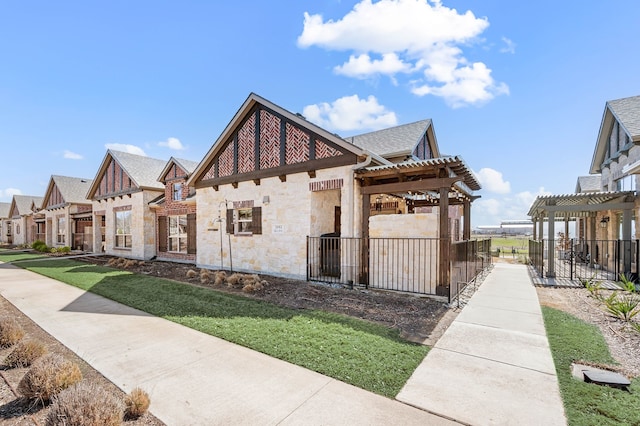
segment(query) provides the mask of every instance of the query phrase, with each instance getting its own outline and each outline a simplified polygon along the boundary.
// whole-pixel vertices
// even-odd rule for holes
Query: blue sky
[[[392,125],[432,118],[441,153],[462,156],[484,185],[472,209],[472,226],[491,225],[507,219],[523,219],[537,194],[572,193],[578,175],[587,175],[606,101],[640,94],[640,61],[637,25],[640,20],[640,1],[614,0],[608,2],[548,1],[430,1],[422,0],[226,2],[190,1],[123,1],[97,2],[63,1],[0,2],[0,194],[0,201],[9,202],[15,193],[43,196],[51,174],[93,178],[109,146],[164,159],[174,156],[199,162],[251,91],[345,137]]]

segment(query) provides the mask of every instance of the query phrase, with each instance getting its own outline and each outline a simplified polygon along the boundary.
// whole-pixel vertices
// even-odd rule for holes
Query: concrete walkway
[[[450,425],[455,423],[406,404],[386,398],[271,357],[147,314],[65,284],[0,262],[0,294],[62,343],[68,347],[126,392],[138,386],[148,392],[152,401],[150,411],[169,426],[190,425],[391,425]]]
[[[473,425],[565,425],[566,421],[557,379],[536,291],[531,282],[526,266],[497,263],[469,302],[438,341],[398,395],[397,399],[411,405]]]
[[[432,349],[394,401],[288,363],[170,322],[31,272],[0,263],[0,294],[126,392],[139,385],[149,393],[152,401],[151,412],[168,425],[258,424],[263,425],[325,424],[338,425],[449,425],[459,423],[474,425],[564,425],[566,421],[537,296],[525,266],[498,263],[475,294]]]

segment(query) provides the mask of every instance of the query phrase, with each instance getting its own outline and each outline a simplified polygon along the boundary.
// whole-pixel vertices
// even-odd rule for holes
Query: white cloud
[[[12,199],[13,195],[21,195],[22,191],[18,189],[14,188],[8,188],[6,189],[0,189],[0,199],[5,199],[9,201]]]
[[[169,149],[176,150],[184,150],[185,148],[179,139],[171,137],[170,137],[166,140],[168,141],[159,142],[158,144],[159,146],[168,147]]]
[[[470,63],[463,55],[462,47],[478,41],[480,35],[489,25],[487,18],[478,18],[470,11],[460,13],[455,9],[444,7],[439,0],[381,0],[374,3],[370,0],[363,0],[341,19],[324,21],[321,15],[304,14],[304,28],[297,41],[300,48],[316,46],[329,50],[352,51],[348,61],[333,68],[336,73],[361,79],[374,77],[378,75],[387,75],[395,82],[396,73],[413,75],[412,92],[417,95],[430,95],[442,97],[453,107],[483,103],[499,95],[508,93],[508,87],[503,83],[496,82],[491,75],[491,70],[482,62]]]
[[[527,214],[536,197],[552,195],[541,186],[537,192],[525,191],[520,192],[513,195],[500,198],[496,197],[487,199],[481,198],[472,204],[472,210],[471,219],[474,226],[479,225],[498,225],[504,220],[517,220],[530,218]]]
[[[383,54],[381,60],[372,60],[368,54],[362,54],[358,56],[351,55],[348,62],[340,66],[335,66],[334,71],[338,74],[363,79],[367,78],[376,73],[392,76],[399,72],[408,72],[411,66],[399,59],[395,53]]]
[[[137,146],[129,144],[113,143],[104,144],[107,149],[111,149],[137,155],[146,156],[146,154],[143,149]]]
[[[365,99],[360,99],[358,95],[353,95],[340,98],[331,103],[323,103],[305,106],[303,110],[303,115],[310,121],[324,128],[339,131],[345,131],[366,129],[377,130],[383,128],[397,125],[397,118],[394,112],[388,111],[384,106],[379,104],[377,99],[371,95]]]
[[[502,37],[502,40],[505,44],[505,46],[500,49],[501,54],[502,53],[508,53],[515,54],[515,50],[516,44],[511,40],[506,37]]]
[[[76,160],[80,160],[83,159],[83,156],[81,155],[68,150],[65,150],[63,154],[63,158],[68,159]]]
[[[502,173],[491,168],[482,168],[476,175],[482,186],[484,190],[495,193],[502,194],[508,194],[511,190],[510,183],[504,180]]]

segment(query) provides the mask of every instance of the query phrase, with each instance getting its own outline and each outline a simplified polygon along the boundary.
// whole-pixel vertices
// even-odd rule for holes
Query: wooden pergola
[[[463,231],[463,239],[470,239],[470,223],[471,203],[480,196],[473,196],[473,192],[482,188],[475,176],[460,157],[452,156],[419,161],[414,161],[369,167],[355,171],[355,178],[360,180],[362,197],[362,236],[366,243],[369,236],[370,203],[372,194],[395,194],[411,200],[415,206],[431,206],[439,208],[439,241],[440,247],[439,276],[436,294],[447,295],[450,282],[450,252],[451,232],[449,228],[449,205],[462,205],[464,218]],[[367,256],[367,250],[363,250],[363,256]]]
[[[548,224],[548,239],[552,242],[548,245],[547,254],[548,264],[546,274],[549,278],[555,276],[554,248],[555,222],[559,220],[565,220],[565,235],[568,235],[568,222],[583,218],[588,219],[588,239],[593,247],[596,240],[597,216],[612,211],[622,211],[622,230],[621,240],[631,240],[631,225],[633,214],[635,195],[633,191],[618,191],[614,192],[598,192],[543,196],[537,197],[528,213],[534,223],[533,234],[533,240],[542,239],[543,235],[543,225],[546,220]],[[623,254],[625,269],[631,262],[631,252]],[[593,264],[594,258],[589,261]],[[605,224],[609,226],[608,219]]]

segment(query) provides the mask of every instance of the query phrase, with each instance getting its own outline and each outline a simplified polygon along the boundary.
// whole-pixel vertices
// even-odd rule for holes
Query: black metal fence
[[[451,253],[451,281],[449,289],[449,300],[454,299],[468,284],[472,282],[485,270],[492,264],[491,247],[491,239],[484,239],[482,240],[470,240],[453,243]]]
[[[307,280],[351,286],[357,285],[372,288],[413,293],[435,295],[439,277],[440,254],[440,240],[436,238],[350,238],[327,236],[320,237],[307,237]],[[449,301],[491,263],[490,248],[490,240],[472,240],[451,244],[451,280]]]
[[[531,263],[541,278],[550,277],[574,280],[594,279],[608,281],[618,281],[623,273],[627,278],[638,281],[638,265],[640,265],[640,252],[639,248],[640,240],[593,240],[571,239],[569,240],[549,240],[529,241]],[[550,244],[552,248],[551,260],[549,250]]]

